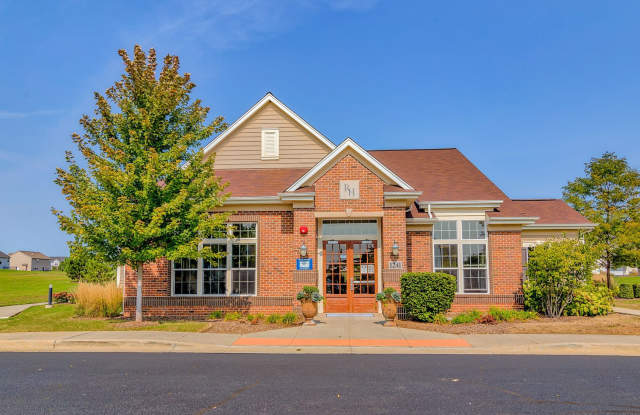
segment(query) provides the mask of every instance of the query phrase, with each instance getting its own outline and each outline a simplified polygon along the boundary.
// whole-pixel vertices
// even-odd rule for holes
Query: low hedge
[[[626,299],[630,299],[634,298],[634,288],[632,284],[620,284],[619,289],[618,297],[621,298]]]
[[[640,298],[640,284],[636,284],[633,286],[634,290],[634,297],[636,298]]]
[[[401,280],[402,304],[405,309],[413,319],[426,322],[433,322],[436,315],[443,313],[450,309],[456,292],[456,277],[448,274],[437,272],[410,272],[402,275]]]

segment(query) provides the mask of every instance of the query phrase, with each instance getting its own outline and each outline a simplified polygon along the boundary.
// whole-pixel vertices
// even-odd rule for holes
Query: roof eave
[[[465,200],[461,201],[418,201],[419,206],[423,209],[446,208],[479,208],[492,209],[497,208],[501,206],[504,200]]]

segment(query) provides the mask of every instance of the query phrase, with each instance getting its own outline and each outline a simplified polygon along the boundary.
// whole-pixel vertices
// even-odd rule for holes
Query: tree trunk
[[[136,302],[136,321],[140,323],[143,319],[142,310],[142,289],[143,267],[143,263],[137,263],[137,279]]]
[[[613,286],[611,278],[611,262],[608,258],[606,261],[606,272],[607,286],[609,289],[613,289]]]

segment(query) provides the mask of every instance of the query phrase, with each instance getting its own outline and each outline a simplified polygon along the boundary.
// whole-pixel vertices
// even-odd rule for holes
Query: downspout
[[[433,218],[431,210],[431,204],[429,201],[428,206],[428,215],[430,219]]]

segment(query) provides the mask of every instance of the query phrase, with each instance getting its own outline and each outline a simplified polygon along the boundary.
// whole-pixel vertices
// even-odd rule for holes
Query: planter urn
[[[316,302],[309,300],[305,300],[307,301],[302,301],[302,313],[305,319],[305,323],[303,324],[309,325],[313,325],[315,324],[312,319],[316,316],[318,307]]]
[[[397,304],[393,301],[387,301],[389,302],[384,302],[382,305],[382,311],[383,315],[387,321],[384,325],[394,325],[394,322],[397,315]]]

